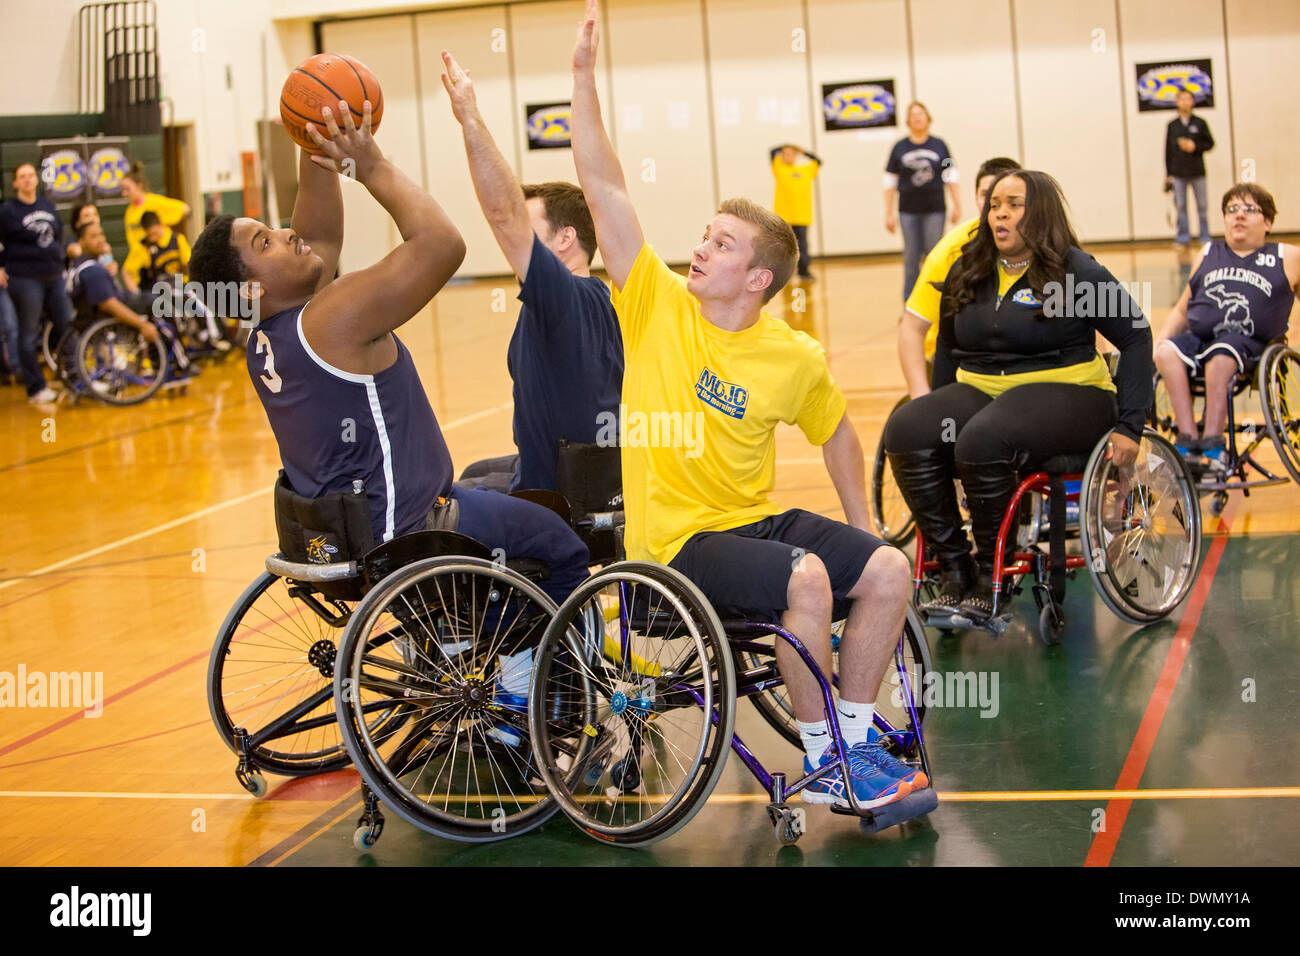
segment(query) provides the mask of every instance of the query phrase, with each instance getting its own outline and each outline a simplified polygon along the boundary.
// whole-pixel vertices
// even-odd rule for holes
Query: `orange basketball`
[[[318,154],[322,153],[305,129],[307,122],[313,123],[327,140],[329,135],[322,116],[322,108],[329,107],[335,114],[336,121],[342,122],[337,105],[340,100],[347,101],[357,126],[362,122],[364,101],[368,99],[372,107],[372,132],[378,130],[383,113],[383,96],[379,84],[369,69],[355,58],[342,54],[325,53],[313,56],[296,67],[287,78],[282,88],[280,103],[281,118],[291,138],[308,153]]]

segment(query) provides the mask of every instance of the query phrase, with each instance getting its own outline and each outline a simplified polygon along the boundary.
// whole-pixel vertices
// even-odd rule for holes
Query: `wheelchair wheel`
[[[1259,365],[1257,390],[1261,396],[1267,429],[1282,462],[1292,479],[1300,485],[1300,353],[1288,346],[1279,345],[1268,348]]]
[[[871,517],[880,537],[892,545],[901,547],[912,537],[915,527],[910,511],[899,487],[893,478],[884,446],[882,437],[877,447],[873,468],[870,501]],[[907,402],[909,397],[903,396],[891,410],[891,414]]]
[[[352,610],[346,602],[327,599],[307,586],[264,572],[247,588],[226,617],[213,648],[208,670],[208,698],[211,715],[221,737],[234,752],[239,753],[239,728],[245,732],[249,746],[247,756],[252,768],[289,776],[301,776],[342,768],[350,762],[338,730],[333,703],[333,675],[337,645]],[[379,715],[390,722],[393,714]]]
[[[439,557],[408,564],[376,585],[355,608],[340,650],[333,692],[346,747],[367,786],[379,800],[413,826],[445,838],[465,842],[488,842],[527,832],[546,821],[557,810],[533,768],[526,714],[499,699],[500,657],[536,647],[555,612],[555,604],[529,580],[506,568],[476,558]],[[373,717],[397,709],[407,718],[405,724],[376,722]]]
[[[167,346],[160,333],[157,342],[149,343],[138,329],[112,318],[105,318],[92,323],[82,335],[77,345],[76,360],[78,374],[87,391],[106,404],[122,406],[137,404],[146,400],[156,392],[166,378],[168,367]]]
[[[914,731],[910,715],[904,703],[898,653],[908,674],[918,720],[923,722],[925,714],[923,701],[924,675],[933,668],[924,628],[915,609],[909,605],[894,664],[887,672],[876,698],[877,723],[887,723],[892,730]],[[802,745],[787,689],[783,684],[750,696],[750,700],[763,719],[787,741],[799,749]],[[774,644],[770,655],[747,651],[741,653],[740,664],[749,669],[773,661],[775,636],[760,642]],[[837,634],[843,622],[838,622],[832,629]],[[838,650],[833,657],[838,670]]]
[[[1153,394],[1153,402],[1150,415],[1150,423],[1153,428],[1164,437],[1175,437],[1178,431],[1172,401],[1162,378],[1157,372],[1154,377]]]
[[[59,369],[56,352],[58,343],[54,339],[54,324],[48,319],[43,319],[42,326],[42,356],[50,372],[58,373]]]
[[[1085,470],[1081,492],[1081,538],[1086,565],[1098,593],[1113,612],[1133,624],[1146,624],[1167,616],[1189,593],[1199,568],[1202,549],[1201,515],[1196,485],[1178,453],[1169,442],[1148,428],[1143,436],[1132,472],[1122,473],[1113,468],[1108,448],[1108,436],[1096,445]]]
[[[536,765],[559,806],[581,829],[602,841],[631,846],[645,845],[668,837],[687,824],[705,802],[721,775],[733,736],[735,713],[735,676],[730,650],[716,613],[692,582],[670,568],[645,562],[623,562],[609,566],[586,581],[564,603],[545,633],[534,672],[529,719]]]

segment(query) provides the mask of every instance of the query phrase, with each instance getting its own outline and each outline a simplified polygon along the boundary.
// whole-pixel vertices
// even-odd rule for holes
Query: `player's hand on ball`
[[[463,124],[478,111],[475,92],[469,71],[463,69],[448,51],[443,50],[441,54],[445,70],[441,77],[443,85],[448,94],[454,117]]]
[[[327,107],[321,111],[330,137],[326,139],[313,124],[307,123],[306,130],[324,155],[312,155],[312,163],[362,182],[383,158],[371,132],[372,105],[368,99],[363,105],[363,116],[361,126],[357,126],[346,101],[339,101],[337,113],[344,118],[344,126],[340,128],[334,111]]]

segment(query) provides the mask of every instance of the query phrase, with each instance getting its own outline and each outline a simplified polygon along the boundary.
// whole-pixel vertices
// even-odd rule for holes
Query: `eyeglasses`
[[[1262,211],[1259,206],[1234,203],[1227,206],[1224,211],[1228,215],[1234,215],[1240,213],[1247,215],[1251,215]]]

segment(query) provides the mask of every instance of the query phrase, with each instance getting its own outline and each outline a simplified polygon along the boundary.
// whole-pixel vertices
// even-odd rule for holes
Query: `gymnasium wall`
[[[602,103],[648,235],[669,259],[684,260],[717,200],[736,193],[771,201],[767,148],[788,139],[808,146],[825,158],[812,243],[823,255],[899,251],[901,239],[884,231],[880,171],[902,128],[826,133],[821,127],[820,96],[823,83],[892,78],[900,107],[914,97],[926,102],[962,173],[962,213],[971,213],[974,169],[989,155],[1005,153],[1053,173],[1062,181],[1080,235],[1087,240],[1169,238],[1163,180],[1163,134],[1171,113],[1137,111],[1133,64],[1151,59],[1212,58],[1217,105],[1202,111],[1219,144],[1207,157],[1212,204],[1232,180],[1253,175],[1279,199],[1278,231],[1300,231],[1300,170],[1288,159],[1300,153],[1300,108],[1291,92],[1300,82],[1300,4],[1292,0],[1031,0],[606,0],[603,27],[605,62],[618,64],[602,81]],[[568,60],[582,0],[480,4],[355,0],[163,0],[158,10],[164,94],[171,100],[173,121],[197,124],[201,188],[208,192],[238,186],[238,153],[256,148],[255,121],[276,114],[279,82],[289,67],[313,52],[312,16],[364,16],[321,25],[326,47],[351,51],[373,65],[384,83],[388,113],[381,136],[385,148],[434,192],[463,227],[470,247],[465,274],[506,272],[472,196],[458,132],[439,81],[439,49],[450,46],[475,72],[488,122],[524,179],[574,178],[568,151],[529,151],[521,138],[524,105],[569,98]],[[6,36],[40,36],[41,44],[6,44],[0,114],[75,111],[76,1],[47,0],[40,5],[5,5]],[[397,239],[367,195],[349,196],[349,266],[374,259]],[[414,7],[425,12],[372,17],[377,12]],[[46,76],[48,83],[11,82],[15,76]]]

